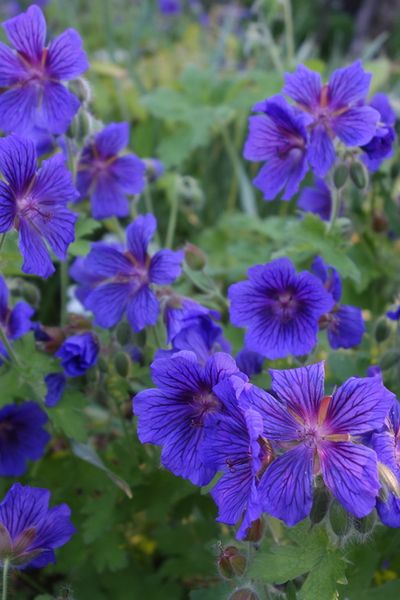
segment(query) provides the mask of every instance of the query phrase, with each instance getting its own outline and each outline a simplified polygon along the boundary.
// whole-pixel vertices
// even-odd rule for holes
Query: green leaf
[[[332,600],[336,599],[338,580],[345,581],[345,563],[339,551],[333,551],[326,554],[315,566],[308,575],[298,595],[299,600],[314,600],[318,597],[318,600]]]
[[[67,388],[60,402],[54,407],[48,410],[48,415],[56,429],[60,430],[64,435],[79,442],[83,442],[87,439],[86,416],[84,410],[87,404],[87,400],[83,394],[76,390]]]

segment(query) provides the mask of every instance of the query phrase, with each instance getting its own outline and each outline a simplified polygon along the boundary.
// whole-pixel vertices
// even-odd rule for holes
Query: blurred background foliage
[[[378,343],[373,335],[378,318],[394,303],[400,288],[400,215],[399,211],[400,175],[398,156],[393,157],[372,180],[369,190],[346,195],[347,217],[340,228],[327,237],[322,222],[312,215],[299,220],[295,201],[264,203],[250,183],[257,167],[243,162],[241,155],[251,105],[280,91],[283,72],[302,62],[325,74],[359,56],[374,75],[372,91],[387,91],[398,113],[400,108],[400,0],[293,0],[269,0],[254,2],[184,2],[183,15],[166,17],[151,0],[51,0],[44,7],[52,34],[72,26],[81,32],[92,65],[87,75],[93,94],[91,108],[95,117],[105,123],[124,120],[131,124],[131,147],[140,157],[159,157],[167,168],[166,174],[149,188],[163,241],[171,208],[178,195],[179,209],[176,246],[195,242],[208,256],[207,275],[192,271],[190,280],[181,284],[181,291],[222,310],[225,323],[228,317],[216,294],[208,293],[210,275],[224,294],[227,285],[243,277],[249,266],[286,254],[301,268],[307,267],[318,252],[345,277],[344,302],[362,306],[369,330],[359,350],[331,352],[322,337],[317,356],[328,359],[330,386],[354,375],[365,375],[366,368],[399,344],[394,324],[387,340]],[[130,421],[132,393],[151,385],[147,366],[156,347],[146,341],[144,364],[132,363],[129,378],[119,375],[112,360],[116,333],[102,332],[108,362],[86,378],[85,394],[71,386],[66,397],[50,414],[54,437],[47,457],[31,467],[27,482],[52,489],[54,502],[68,501],[78,533],[58,554],[58,563],[42,572],[30,572],[14,575],[15,598],[98,600],[184,600],[224,599],[231,586],[220,583],[216,568],[217,540],[229,540],[232,533],[215,523],[216,510],[211,498],[186,482],[159,468],[159,454],[156,448],[140,446]],[[380,528],[369,544],[351,550],[347,574],[350,584],[340,597],[352,600],[397,600],[400,596],[400,533]],[[43,394],[43,376],[50,371],[49,356],[35,355],[31,336],[18,341],[18,354],[25,368],[17,382],[4,381],[1,405],[25,394],[26,379],[36,380],[39,395]],[[59,309],[59,283],[57,275],[48,282],[38,310],[42,323],[56,325]],[[86,253],[89,241],[116,229],[112,219],[100,224],[87,220],[80,223],[75,255]],[[20,261],[9,250],[1,266],[7,275],[17,275]],[[0,0],[1,18],[6,18],[29,3]],[[385,383],[399,394],[399,371],[397,365],[385,372]],[[226,331],[236,353],[242,345],[242,333],[226,324]],[[15,283],[14,295],[21,293],[22,283]],[[268,377],[263,373],[258,383],[265,386]],[[291,361],[280,361],[274,367],[289,366]],[[145,210],[144,199],[140,199],[138,210]],[[94,455],[87,453],[88,438]],[[0,483],[4,492],[10,481]]]

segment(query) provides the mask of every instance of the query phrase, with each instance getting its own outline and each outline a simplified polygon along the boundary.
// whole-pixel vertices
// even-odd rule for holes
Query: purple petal
[[[293,369],[280,370],[270,369],[270,373],[272,378],[272,389],[279,399],[283,402],[296,414],[300,416],[303,420],[307,420],[318,413],[320,403],[324,396],[324,362],[320,362],[315,364],[304,367]]]
[[[15,199],[13,195],[9,186],[2,181],[0,181],[0,232],[4,233],[10,230],[13,226],[16,214],[16,204]],[[1,168],[1,158],[0,160],[0,170]]]
[[[263,192],[265,200],[273,200],[282,191],[284,191],[282,199],[289,200],[298,191],[299,185],[305,176],[307,169],[307,165],[304,151],[294,147],[283,159],[278,155],[269,159],[267,163],[263,166],[258,174],[253,180],[254,185]]]
[[[60,80],[67,80],[74,79],[87,70],[89,66],[87,57],[82,47],[82,40],[78,32],[73,29],[67,29],[50,43],[48,50],[46,65],[46,71],[52,78]]]
[[[396,121],[396,114],[391,105],[389,99],[387,95],[383,93],[376,93],[372,98],[369,103],[369,105],[380,113],[381,121],[386,125],[390,126],[394,126]]]
[[[121,320],[122,316],[126,309],[131,291],[130,285],[126,283],[109,283],[100,286],[90,292],[85,301],[85,308],[93,312],[96,324],[104,328],[109,328],[114,326]]]
[[[46,247],[40,236],[34,228],[26,221],[21,218],[19,225],[19,248],[24,259],[22,267],[22,272],[47,278],[53,274],[55,270]]]
[[[239,374],[239,370],[234,359],[230,355],[223,352],[217,352],[208,358],[204,371],[204,379],[211,388],[223,380],[232,375]]]
[[[285,73],[285,85],[282,91],[297,103],[307,108],[312,109],[319,105],[320,101],[320,96],[322,88],[322,82],[320,74],[309,69],[303,65],[299,65],[294,73]]]
[[[153,382],[164,392],[168,393],[169,398],[179,397],[188,393],[195,394],[200,392],[204,386],[204,374],[203,370],[197,361],[196,355],[191,352],[181,352],[168,359],[157,359],[152,363],[151,368]]]
[[[301,210],[314,213],[320,216],[320,218],[327,221],[330,219],[332,202],[330,190],[322,179],[316,179],[314,186],[303,188],[300,194],[297,205]]]
[[[148,245],[153,236],[157,226],[156,218],[150,214],[138,216],[132,224],[127,227],[127,241],[128,249],[141,264],[144,264],[146,258]]]
[[[37,87],[31,84],[28,84],[18,88],[10,89],[0,95],[0,129],[9,132],[29,133],[34,125],[37,107],[39,102],[38,92]]]
[[[73,184],[71,173],[66,167],[64,159],[62,155],[58,154],[42,162],[41,167],[38,171],[32,189],[32,195],[40,198],[40,202],[47,204],[65,204],[77,198],[78,194]]]
[[[71,511],[66,504],[60,504],[50,509],[46,515],[46,519],[42,519],[41,523],[37,526],[37,534],[32,547],[43,548],[57,548],[65,544],[75,532],[75,528],[70,520]]]
[[[9,291],[5,281],[4,279],[0,274],[0,322],[4,322],[7,316],[8,311],[8,307]]]
[[[36,61],[40,61],[45,44],[46,32],[46,22],[42,11],[38,6],[33,5],[25,12],[3,23],[3,27],[9,40],[13,45],[17,51],[27,56],[28,59],[33,59]]]
[[[181,275],[181,264],[184,258],[184,251],[173,251],[168,249],[164,249],[159,251],[152,257],[149,270],[149,276],[151,281],[156,284],[171,284]]]
[[[158,318],[160,308],[159,303],[153,291],[147,285],[143,285],[131,298],[127,307],[127,317],[129,323],[135,332],[141,332],[145,327],[155,325]]]
[[[325,422],[331,432],[338,434],[350,434],[355,435],[364,433],[371,430],[380,428],[392,405],[394,394],[385,388],[378,377],[359,378],[351,377],[335,391],[329,404]]]
[[[104,159],[110,158],[116,155],[129,144],[129,124],[125,122],[120,123],[111,123],[95,136],[95,143],[96,149],[100,157]]]
[[[366,329],[361,309],[351,306],[343,305],[337,310],[333,311],[330,315],[331,320],[328,325],[327,333],[330,346],[334,349],[343,348],[351,348],[360,344]]]
[[[12,135],[0,140],[0,171],[4,176],[15,195],[23,194],[30,185],[35,174],[37,159],[35,146],[33,141],[26,138],[22,138],[16,135]]]
[[[111,164],[108,171],[110,176],[116,180],[123,191],[129,194],[140,194],[144,189],[146,182],[145,178],[146,166],[144,162],[136,156],[132,154],[128,154],[115,159]]]
[[[30,331],[32,327],[31,317],[34,315],[35,311],[30,305],[20,300],[13,308],[9,316],[8,327],[8,337],[12,340],[18,339]]]
[[[332,127],[337,136],[348,146],[361,146],[367,144],[375,134],[380,117],[379,113],[373,108],[365,106],[351,108],[339,116],[335,117],[332,121]]]
[[[358,60],[348,67],[337,69],[332,75],[329,81],[329,106],[336,109],[363,101],[367,96],[372,76],[364,71],[361,61]]]
[[[369,448],[349,442],[338,442],[334,443],[324,442],[319,449],[319,454],[322,474],[325,484],[340,503],[352,514],[360,518],[366,516],[374,509],[380,486],[378,478],[377,460],[375,452]]]
[[[62,397],[66,384],[66,378],[64,373],[52,373],[45,376],[45,381],[47,388],[47,392],[45,398],[45,405],[48,407],[53,407],[57,405],[60,401]]]
[[[0,43],[0,87],[9,87],[13,85],[23,78],[27,74],[19,58],[13,53],[11,49],[1,42]]]
[[[267,469],[260,482],[258,489],[259,496],[264,510],[276,518],[283,520],[288,526],[292,526],[307,517],[311,510],[312,505],[313,465],[313,456],[314,450],[304,444],[300,445],[288,451],[274,460]]]
[[[377,502],[377,510],[379,517],[384,525],[388,527],[399,528],[400,526],[400,498],[391,493],[390,492],[386,501],[378,499]]]
[[[77,97],[73,94],[63,85],[57,82],[48,82],[44,85],[41,109],[37,125],[45,129],[54,134],[62,134],[66,131],[75,115],[80,107],[80,103]]]
[[[96,177],[94,189],[90,197],[92,216],[96,219],[102,220],[114,216],[122,218],[129,216],[129,203],[126,195],[117,181],[114,180],[107,172],[103,172]]]
[[[324,177],[333,165],[336,158],[335,148],[329,135],[325,127],[318,125],[312,131],[308,156],[309,162],[315,174],[320,177]]]
[[[338,272],[335,268],[330,265],[326,264],[321,257],[317,256],[314,260],[311,267],[312,272],[320,279],[329,293],[331,293],[333,298],[335,302],[339,302],[341,298],[342,294],[342,285],[340,276]]]
[[[85,269],[89,270],[99,278],[111,278],[120,275],[124,275],[128,276],[132,274],[133,266],[127,257],[123,253],[112,247],[103,245],[101,246],[97,245],[92,247],[92,248],[85,260]]]
[[[7,529],[12,539],[14,539],[26,529],[40,523],[43,517],[43,514],[47,512],[50,495],[49,489],[33,488],[14,483],[4,498],[0,505],[0,521]]]

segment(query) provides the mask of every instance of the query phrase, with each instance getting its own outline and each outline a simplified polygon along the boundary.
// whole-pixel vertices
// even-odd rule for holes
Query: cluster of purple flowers
[[[336,70],[327,84],[323,84],[320,75],[301,64],[293,74],[286,74],[283,95],[278,95],[257,104],[252,108],[258,115],[250,117],[248,137],[244,149],[245,159],[265,163],[254,181],[255,186],[262,191],[266,200],[273,200],[281,191],[283,200],[289,200],[298,190],[300,184],[310,168],[317,177],[324,177],[335,163],[338,153],[336,145],[341,144],[354,150],[354,155],[360,154],[368,168],[373,171],[377,169],[382,161],[390,156],[395,135],[394,129],[395,115],[385,94],[378,94],[368,103],[367,96],[372,76],[364,71],[359,60],[348,67]],[[285,96],[296,103],[290,105]]]
[[[378,477],[378,465],[381,461],[391,470],[394,479],[399,477],[398,445],[399,441],[399,406],[393,394],[384,387],[380,377],[351,378],[329,395],[324,394],[324,362],[295,369],[271,370],[272,388],[270,393],[250,383],[229,355],[220,352],[210,357],[202,366],[193,352],[183,351],[169,358],[157,359],[152,366],[153,381],[158,387],[138,393],[133,400],[133,409],[138,418],[138,434],[142,443],[152,443],[162,446],[161,462],[166,468],[200,486],[210,483],[218,471],[222,474],[211,493],[219,509],[219,521],[232,525],[242,522],[237,536],[243,537],[251,523],[266,512],[292,526],[309,515],[313,501],[313,487],[321,479],[333,496],[353,515],[359,518],[366,516],[377,506],[382,521],[388,525],[399,524],[400,505],[393,489],[385,490]]]

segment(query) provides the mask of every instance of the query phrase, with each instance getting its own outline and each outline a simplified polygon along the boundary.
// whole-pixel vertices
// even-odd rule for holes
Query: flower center
[[[293,317],[296,311],[298,304],[293,292],[289,290],[284,290],[286,291],[279,292],[276,296],[274,304],[274,312],[283,322],[290,321]]]
[[[194,410],[194,414],[190,424],[194,427],[202,427],[204,420],[207,415],[215,413],[219,411],[220,407],[220,402],[216,396],[211,392],[206,391],[202,393],[196,394],[193,398],[192,405]]]

